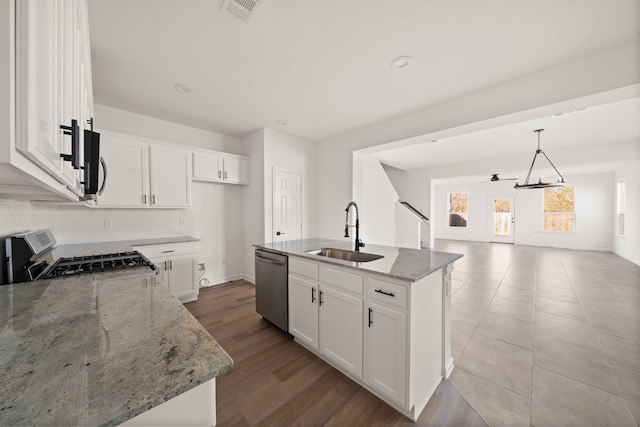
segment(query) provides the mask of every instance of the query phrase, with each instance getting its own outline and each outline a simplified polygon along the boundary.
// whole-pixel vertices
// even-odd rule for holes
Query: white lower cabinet
[[[289,312],[289,332],[293,335],[302,343],[306,346],[314,350],[318,351],[318,305],[316,301],[318,297],[318,284],[290,275],[288,284]]]
[[[406,394],[407,317],[404,311],[396,310],[374,302],[369,302],[367,317],[368,324],[365,337],[365,356],[366,362],[365,381],[371,386],[402,406],[406,404],[405,400]]]
[[[143,254],[156,266],[158,273],[157,278],[158,284],[167,288],[183,303],[197,300],[199,292],[199,288],[197,272],[198,264],[195,242],[186,242],[182,243],[138,246],[134,248]]]
[[[357,377],[362,378],[362,345],[363,331],[362,326],[363,300],[361,296],[354,296],[328,285],[321,283],[319,291],[319,352],[327,358]]]
[[[418,418],[447,370],[453,369],[449,346],[450,342],[446,319],[448,312],[444,310],[446,299],[446,286],[441,269],[415,282],[394,279],[367,272],[331,266],[327,264],[289,256],[289,332],[300,343],[414,421]]]

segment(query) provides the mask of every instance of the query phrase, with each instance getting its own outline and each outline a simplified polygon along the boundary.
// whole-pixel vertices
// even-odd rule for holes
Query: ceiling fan
[[[500,179],[499,174],[495,173],[497,174],[492,174],[490,179],[487,181],[481,181],[484,182],[493,182],[511,180],[518,180],[518,178],[501,178]]]

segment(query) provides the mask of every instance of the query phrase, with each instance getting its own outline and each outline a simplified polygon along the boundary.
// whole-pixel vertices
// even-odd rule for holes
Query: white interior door
[[[302,175],[294,173],[274,169],[273,180],[273,218],[272,241],[296,240],[301,238],[302,234]]]
[[[490,241],[494,242],[509,243],[514,243],[514,218],[515,206],[513,197],[495,197],[490,199],[490,213],[492,220],[488,222],[492,225],[490,232]]]

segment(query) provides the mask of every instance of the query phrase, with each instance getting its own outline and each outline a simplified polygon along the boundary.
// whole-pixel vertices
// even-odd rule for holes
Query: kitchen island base
[[[449,309],[450,305],[450,279],[451,265],[447,265],[414,282],[400,280],[299,258],[290,256],[289,280],[290,290],[289,294],[290,332],[296,341],[409,418],[416,422],[442,379],[449,376],[454,366],[450,351]]]
[[[205,427],[216,426],[215,378],[196,387],[145,412],[121,424],[121,426],[184,426]]]

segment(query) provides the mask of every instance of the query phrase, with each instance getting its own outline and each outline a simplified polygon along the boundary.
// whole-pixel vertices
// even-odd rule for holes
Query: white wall
[[[640,161],[636,161],[630,163],[616,172],[614,178],[614,185],[621,180],[625,180],[626,190],[625,217],[625,233],[623,237],[619,236],[614,236],[613,251],[620,256],[640,266]],[[614,218],[614,227],[615,225],[615,216]]]
[[[302,238],[315,237],[316,231],[316,143],[298,138],[270,129],[264,129],[265,145],[264,171],[265,191],[265,205],[264,214],[265,230],[264,241],[273,241],[273,172],[277,169],[302,175]]]
[[[344,221],[340,207],[352,197],[352,165],[351,158],[354,151],[387,143],[517,113],[522,120],[541,116],[540,109],[551,104],[565,102],[567,108],[560,111],[569,111],[574,99],[640,83],[640,40],[598,54],[524,76],[454,99],[385,121],[320,142],[318,148],[318,176],[323,177],[318,182],[318,237],[341,238],[340,225]],[[423,202],[415,203],[419,209],[423,210]],[[527,113],[536,108],[535,115]],[[549,115],[555,113],[549,108]]]
[[[353,182],[353,199],[359,206],[360,239],[365,243],[392,246],[396,246],[396,204],[398,200],[398,196],[386,173],[377,159],[370,156],[364,156],[354,153],[353,158],[354,177]],[[342,208],[343,223],[335,225],[339,230],[343,230],[345,209],[350,200],[344,200]],[[344,240],[355,240],[355,230],[350,228],[349,233],[350,237]],[[350,214],[350,225],[355,225],[355,211]]]
[[[244,218],[245,228],[243,253],[244,259],[244,265],[243,274],[246,279],[253,282],[255,278],[254,251],[252,244],[272,241],[273,219],[273,168],[301,174],[303,177],[302,238],[312,237],[316,236],[316,143],[297,138],[271,129],[264,128],[250,135],[243,140],[245,145],[245,154],[251,158],[251,184],[245,189],[244,198]]]
[[[435,238],[442,239],[481,241],[490,241],[492,225],[491,204],[495,197],[515,197],[515,244],[591,250],[612,251],[612,231],[613,223],[614,193],[613,172],[585,175],[565,176],[567,184],[575,187],[575,204],[576,220],[574,233],[543,232],[543,190],[513,190],[513,181],[443,185],[436,186],[434,193],[434,216],[432,222],[434,226]],[[468,227],[448,227],[447,216],[447,195],[452,192],[469,192]]]

